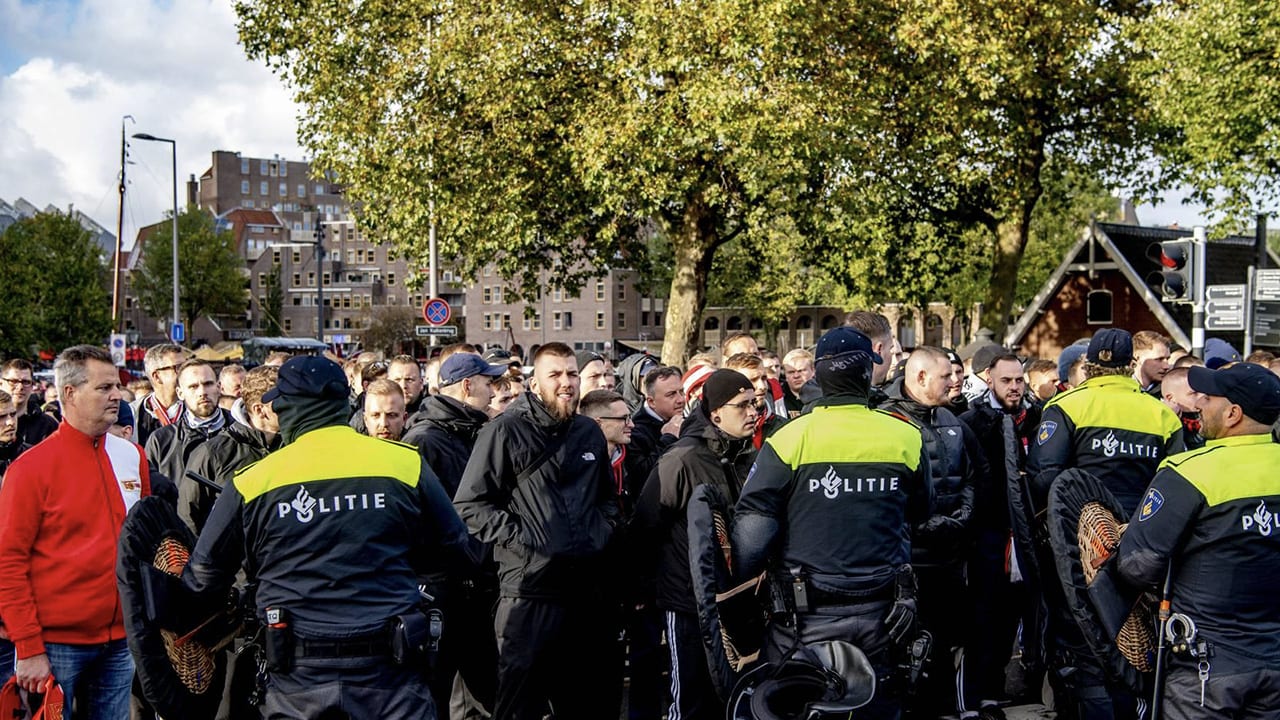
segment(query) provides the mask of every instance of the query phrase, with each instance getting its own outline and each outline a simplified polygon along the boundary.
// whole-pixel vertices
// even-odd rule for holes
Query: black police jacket
[[[619,521],[620,512],[605,439],[596,422],[579,414],[559,422],[531,392],[526,392],[482,428],[453,502],[472,534],[482,542],[491,543],[499,568],[501,593],[505,596],[580,601],[600,588],[602,555]]]
[[[333,424],[305,432],[265,458],[237,473],[218,499],[183,574],[184,583],[196,592],[219,592],[230,586],[242,561],[249,577],[257,579],[256,601],[260,618],[268,608],[286,608],[295,634],[310,638],[358,637],[385,631],[388,620],[419,606],[417,569],[428,559],[455,558],[461,563],[473,563],[477,557],[465,530],[430,468],[411,446],[364,436],[345,425]]]
[[[416,446],[421,454],[438,476],[448,495],[452,498],[456,492],[480,430],[489,419],[486,414],[450,397],[442,395],[429,396],[414,418],[411,427],[401,440],[405,443]]]
[[[944,562],[962,557],[971,532],[970,526],[977,484],[981,476],[986,475],[986,462],[979,449],[976,435],[946,407],[934,407],[923,405],[909,396],[903,388],[903,379],[898,378],[885,389],[889,399],[879,409],[908,417],[920,426],[926,454],[929,461],[934,493],[933,515],[912,529],[912,563]]]
[[[185,469],[196,473],[224,487],[230,482],[237,471],[265,457],[282,444],[279,435],[269,438],[261,431],[237,421],[229,423],[222,432],[195,447]],[[203,529],[205,522],[215,503],[218,494],[188,477],[175,478],[179,495],[178,510],[180,517],[198,533]]]
[[[662,457],[641,491],[632,525],[634,548],[643,571],[649,572],[656,580],[656,603],[659,608],[693,614],[697,612],[691,579],[687,522],[688,501],[695,487],[706,484],[715,486],[719,496],[731,503],[736,502],[756,453],[749,438],[735,439],[722,432],[699,410],[685,420],[686,433]]]

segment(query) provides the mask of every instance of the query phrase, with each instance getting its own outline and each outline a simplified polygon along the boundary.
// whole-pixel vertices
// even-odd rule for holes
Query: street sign
[[[1245,284],[1221,284],[1206,286],[1206,300],[1210,301],[1219,300],[1237,300],[1241,301],[1245,298],[1247,287]]]
[[[116,333],[110,335],[110,351],[112,358],[113,364],[120,368],[126,365],[126,336],[121,333]]]
[[[1205,329],[1217,331],[1243,331],[1245,326],[1245,300],[1248,287],[1244,284],[1223,284],[1206,286],[1206,304]]]
[[[1280,269],[1257,269],[1254,275],[1254,300],[1261,301],[1280,301]]]
[[[1253,342],[1255,346],[1280,347],[1280,302],[1256,302],[1254,308],[1254,325]],[[1257,271],[1260,273],[1269,271]]]
[[[424,303],[423,310],[423,317],[428,324],[434,326],[443,326],[451,319],[451,309],[448,303],[444,300],[440,298],[430,298]]]
[[[184,323],[176,322],[171,324],[170,335],[171,342],[176,343],[181,343],[186,340]]]
[[[417,337],[439,336],[456,337],[458,329],[456,326],[441,326],[417,325],[415,328],[415,333]]]

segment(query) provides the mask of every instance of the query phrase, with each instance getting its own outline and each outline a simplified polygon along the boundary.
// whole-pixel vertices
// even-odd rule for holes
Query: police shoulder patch
[[[1037,433],[1037,445],[1044,445],[1054,434],[1058,426],[1057,422],[1051,421],[1042,422]]]
[[[1145,521],[1156,514],[1160,509],[1164,502],[1163,496],[1156,488],[1149,488],[1141,504],[1138,518],[1139,522]]]

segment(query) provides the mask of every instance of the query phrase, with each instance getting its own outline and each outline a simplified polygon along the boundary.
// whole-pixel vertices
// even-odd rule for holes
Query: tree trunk
[[[689,356],[689,348],[696,344],[700,329],[699,324],[706,300],[707,280],[716,243],[713,234],[708,228],[705,208],[698,202],[693,202],[686,210],[680,226],[673,235],[672,246],[675,264],[667,306],[662,364],[682,367]]]
[[[1021,260],[1029,237],[1030,207],[1024,211],[1015,213],[1014,217],[1000,222],[994,227],[995,243],[989,284],[982,316],[982,326],[991,329],[997,342],[1003,343],[1013,306]]]

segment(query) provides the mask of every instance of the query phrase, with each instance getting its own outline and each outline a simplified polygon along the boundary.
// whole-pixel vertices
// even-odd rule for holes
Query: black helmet
[[[841,641],[826,641],[803,647],[790,658],[780,663],[764,663],[747,672],[738,682],[729,699],[730,720],[821,720],[825,718],[849,718],[854,710],[869,703],[875,694],[876,674],[865,654],[854,645]]]

